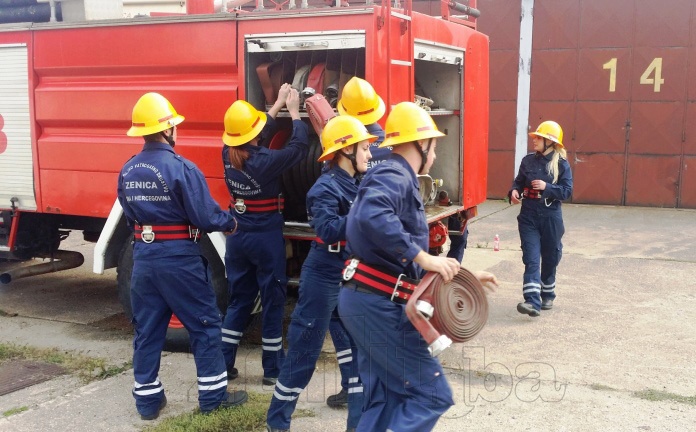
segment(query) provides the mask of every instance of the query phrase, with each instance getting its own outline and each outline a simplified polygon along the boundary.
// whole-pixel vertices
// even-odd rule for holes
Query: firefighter
[[[197,370],[200,411],[206,413],[218,408],[242,404],[248,399],[245,391],[227,392],[228,379],[221,347],[221,316],[208,274],[207,261],[202,256],[198,242],[203,232],[234,231],[238,224],[231,214],[222,210],[212,198],[203,174],[193,163],[175,153],[176,128],[184,119],[162,95],[148,92],[138,100],[132,111],[132,126],[126,135],[144,137],[145,143],[142,151],[127,162],[119,174],[117,192],[128,226],[135,231],[133,250],[134,263],[131,282],[131,300],[135,330],[133,362],[135,381],[133,392],[137,409],[143,420],[155,420],[167,401],[158,373],[161,353],[172,311],[188,330]]]
[[[345,231],[347,215],[358,189],[359,175],[367,170],[370,153],[370,143],[378,138],[370,134],[362,123],[354,117],[342,115],[331,119],[322,131],[321,140],[323,152],[318,161],[330,161],[328,168],[311,188],[307,196],[307,209],[309,222],[317,234],[302,268],[298,302],[294,310],[288,333],[288,355],[281,370],[267,416],[268,431],[289,431],[291,417],[301,393],[310,381],[320,354],[329,324],[336,321],[338,297],[343,265],[348,256],[345,250]],[[341,362],[353,365],[348,377],[348,411],[347,430],[355,430],[359,421],[363,406],[362,385],[358,378],[356,350],[351,348],[350,339],[348,339],[348,353],[344,355],[349,361]]]
[[[522,159],[518,173],[508,194],[512,204],[523,203],[517,219],[525,268],[523,280],[523,292],[524,302],[517,304],[518,312],[534,317],[540,316],[540,310],[551,310],[555,299],[556,269],[562,257],[562,246],[561,239],[565,231],[562,216],[561,201],[569,199],[572,193],[573,183],[571,168],[566,158],[566,151],[563,144],[563,131],[558,123],[551,121],[544,121],[531,134],[534,152],[527,155]]]
[[[385,113],[385,104],[382,99],[375,91],[371,84],[367,81],[357,77],[352,77],[345,85],[342,91],[340,100],[337,105],[338,112],[342,115],[350,115],[360,120],[363,125],[365,125],[369,133],[378,137],[376,141],[372,143],[371,153],[373,157],[369,162],[369,168],[387,159],[391,151],[391,147],[381,148],[380,145],[384,140],[384,132],[378,122]]]
[[[428,228],[416,174],[427,174],[435,159],[436,138],[443,136],[428,113],[412,102],[401,102],[394,107],[386,122],[386,139],[379,147],[393,146],[392,154],[386,161],[369,170],[360,185],[356,199],[349,213],[346,228],[348,246],[353,258],[344,270],[344,282],[339,297],[339,315],[358,348],[358,366],[365,391],[364,410],[357,431],[427,431],[433,428],[441,414],[454,404],[451,391],[438,360],[429,356],[425,342],[405,315],[405,301],[394,295],[394,286],[386,287],[387,292],[375,287],[385,285],[384,278],[415,284],[423,269],[439,273],[445,281],[450,281],[461,267],[455,259],[428,254]]]
[[[462,234],[453,234],[449,235],[450,241],[450,247],[448,251],[447,256],[456,260],[461,263],[463,259],[464,253],[467,247],[469,231],[466,220],[463,219],[464,215],[462,211],[462,213],[448,217],[448,231],[458,231]]]
[[[231,207],[239,223],[238,232],[228,237],[225,260],[230,300],[222,328],[223,351],[230,380],[238,377],[238,370],[235,366],[237,350],[256,298],[260,292],[262,308],[262,347],[263,385],[274,385],[285,357],[282,339],[282,329],[287,285],[285,245],[283,234],[283,202],[280,179],[283,172],[305,159],[308,151],[308,127],[299,117],[299,93],[287,83],[281,86],[277,100],[267,113],[260,112],[244,100],[235,101],[225,113],[222,156],[225,180],[231,196]],[[292,119],[293,132],[290,140],[283,149],[271,150],[259,144],[260,139],[268,137],[276,126],[275,117],[285,105]]]
[[[337,105],[339,113],[353,116],[359,119],[367,128],[371,134],[376,135],[379,139],[372,144],[373,147],[371,151],[373,156],[369,163],[371,168],[386,160],[391,152],[391,146],[381,148],[380,144],[384,141],[384,132],[378,122],[385,112],[385,105],[370,83],[357,77],[353,77],[344,86],[341,99]],[[453,231],[461,231],[461,235],[450,235],[450,247],[447,256],[456,259],[461,263],[466,248],[469,231],[457,214],[448,219],[448,230]],[[345,395],[345,386],[343,393],[329,398],[326,403],[334,407],[338,401],[346,400],[340,396]]]
[[[385,113],[385,104],[369,82],[357,77],[352,77],[344,87],[337,108],[341,115],[348,115],[356,118],[365,126],[370,134],[378,138],[371,143],[370,150],[372,157],[368,162],[368,168],[373,166],[385,160],[391,152],[391,148],[378,148],[384,139],[384,131],[378,122]],[[356,374],[351,372],[355,366],[353,361],[355,354],[352,348],[352,342],[340,319],[336,316],[331,322],[329,326],[332,341],[334,345],[341,377],[341,389],[339,393],[329,396],[326,401],[327,405],[334,408],[343,407],[348,404],[349,379]],[[362,176],[365,172],[359,172],[357,176]]]

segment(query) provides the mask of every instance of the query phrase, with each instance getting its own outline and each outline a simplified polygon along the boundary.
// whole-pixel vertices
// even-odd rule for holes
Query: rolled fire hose
[[[478,279],[467,269],[462,268],[450,283],[444,284],[442,278],[438,273],[428,272],[407,302],[406,311],[408,318],[428,344],[428,349],[432,357],[437,356],[454,342],[465,342],[470,340],[482,330],[488,320],[488,301],[484,288]]]

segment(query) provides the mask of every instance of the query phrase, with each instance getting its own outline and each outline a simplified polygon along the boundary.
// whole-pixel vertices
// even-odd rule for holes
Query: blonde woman
[[[518,312],[534,317],[540,316],[540,310],[552,309],[556,293],[556,269],[561,259],[562,253],[561,239],[565,231],[562,217],[561,202],[570,198],[573,187],[572,171],[566,157],[566,151],[563,144],[563,131],[558,123],[551,121],[541,122],[536,131],[529,134],[532,139],[534,153],[530,153],[522,159],[519,170],[508,195],[512,204],[522,204],[518,220],[518,225],[525,268],[523,280],[523,292],[524,302],[517,304]]]

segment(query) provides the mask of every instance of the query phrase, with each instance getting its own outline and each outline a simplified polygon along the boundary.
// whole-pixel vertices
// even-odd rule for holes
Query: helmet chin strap
[[[546,138],[543,138],[544,142],[544,149],[542,153],[543,154],[545,154],[548,149],[554,146],[554,142]],[[551,144],[546,144],[549,143]]]
[[[170,135],[165,134],[165,131],[160,132],[160,133],[165,140],[171,147],[175,147],[175,141],[173,137],[173,133]],[[174,130],[172,129],[174,128],[170,129],[168,130]]]
[[[421,156],[421,164],[419,169],[418,174],[421,174],[424,168],[427,161],[427,157],[432,144],[432,139],[428,139],[428,144],[426,148],[424,149],[419,145],[417,141],[413,141],[414,146],[415,145]]]
[[[353,145],[353,152],[352,154],[348,154],[346,153],[342,150],[340,150],[340,154],[350,160],[353,168],[355,172],[354,177],[358,176],[360,173],[357,166],[356,154],[358,149],[357,147],[357,143]]]

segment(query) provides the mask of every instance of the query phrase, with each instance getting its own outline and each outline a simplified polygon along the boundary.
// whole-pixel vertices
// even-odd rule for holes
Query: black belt
[[[347,241],[341,241],[331,244],[327,244],[322,241],[319,237],[314,238],[316,245],[323,248],[333,253],[339,253],[343,250],[345,250],[346,242]]]
[[[167,225],[160,225],[136,224],[134,236],[135,241],[140,241],[147,243],[159,242],[173,240],[191,240],[195,242],[199,240],[202,233],[199,229],[192,225],[185,224]]]
[[[346,267],[343,272],[343,281],[355,284],[359,291],[380,295],[388,298],[393,302],[399,304],[406,304],[408,300],[421,280],[406,277],[404,274],[396,274],[390,271],[361,263],[358,259],[351,259],[346,261]]]

